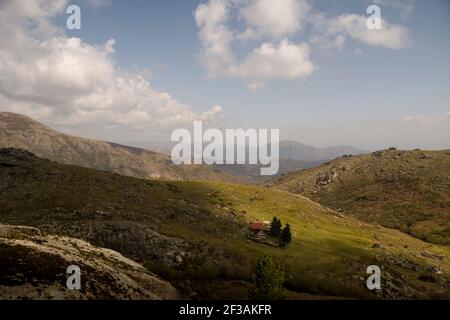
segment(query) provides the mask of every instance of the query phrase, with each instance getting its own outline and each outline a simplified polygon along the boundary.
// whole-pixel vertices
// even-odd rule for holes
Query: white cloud
[[[255,91],[261,89],[263,86],[264,88],[265,83],[262,81],[257,80],[253,80],[247,84],[247,86],[250,90]]]
[[[265,81],[272,79],[296,79],[308,76],[314,71],[314,67],[309,58],[310,47],[306,44],[294,44],[284,39],[277,47],[270,43],[265,43],[248,55],[244,62],[238,65],[231,67],[229,72],[231,76],[238,77],[249,81],[249,87],[252,89],[257,89],[261,87]]]
[[[328,31],[331,33],[342,33],[349,36],[358,41],[371,46],[382,46],[391,49],[401,49],[411,45],[408,29],[401,25],[391,24],[384,20],[382,20],[382,26],[381,30],[369,30],[366,25],[367,17],[354,14],[345,14],[347,15],[342,15],[331,21]]]
[[[4,0],[0,2],[0,31],[1,47],[6,47],[10,44],[15,44],[22,43],[29,40],[28,36],[30,35],[35,38],[40,39],[53,35],[58,32],[58,28],[50,22],[50,18],[61,12],[65,12],[67,5],[67,0],[57,0],[53,1],[43,0],[37,0],[33,1],[25,0]]]
[[[94,87],[107,86],[114,73],[114,66],[110,58],[111,42],[103,47],[94,47],[84,43],[79,38],[67,38],[60,37],[41,42],[32,42],[27,47],[27,52],[18,52],[21,48],[12,48],[8,50],[0,50],[0,70],[1,74],[0,90],[8,98],[48,104],[54,106],[81,95],[89,94]]]
[[[354,14],[345,14],[334,17],[314,10],[306,0],[209,0],[196,8],[195,17],[202,46],[200,58],[210,77],[228,76],[242,79],[251,90],[259,89],[268,81],[276,79],[283,80],[297,80],[311,75],[315,69],[310,56],[311,48],[319,48],[328,55],[336,51],[343,51],[351,39],[369,46],[379,46],[390,49],[401,49],[409,46],[411,42],[408,29],[402,25],[392,24],[382,19],[382,30],[368,30],[367,25],[367,16]],[[306,24],[311,24],[309,36],[304,34]],[[301,37],[309,39],[309,43],[297,40]],[[350,51],[361,55],[362,49]]]
[[[341,49],[344,44],[347,36],[361,43],[371,46],[379,46],[391,49],[402,49],[411,45],[411,40],[409,35],[409,31],[406,27],[399,25],[390,23],[382,19],[381,26],[383,27],[379,30],[370,30],[367,26],[367,17],[362,15],[352,14],[344,14],[330,19],[323,14],[317,14],[311,19],[315,27],[316,33],[313,37],[313,42],[326,48],[335,47]]]
[[[306,43],[293,44],[285,36],[299,31],[302,24],[302,19],[309,7],[304,0],[253,0],[249,1],[229,0],[211,0],[198,6],[195,15],[196,22],[199,29],[199,36],[202,43],[201,59],[211,77],[228,76],[242,79],[252,91],[264,86],[265,82],[274,79],[286,79],[290,80],[297,79],[310,75],[314,69],[312,63],[309,59],[309,47]],[[272,38],[283,37],[279,42],[263,42],[248,52],[241,61],[237,60],[232,48],[233,40],[246,41],[262,37],[265,35]],[[232,30],[229,25],[232,17],[244,20],[246,26],[244,31]]]
[[[413,115],[415,116],[410,115],[403,118],[403,122],[417,125],[426,126],[432,126],[440,124],[446,124],[450,125],[450,112],[449,112],[444,115]]]
[[[203,51],[201,55],[201,59],[206,66],[209,76],[214,77],[218,76],[222,71],[223,68],[233,62],[234,60],[233,54],[231,48],[231,43],[233,39],[233,35],[226,25],[228,18],[230,2],[226,0],[210,0],[209,2],[198,6],[195,13],[195,18],[197,26],[199,29],[199,36],[202,42],[203,47]]]
[[[114,38],[103,45],[91,45],[78,38],[68,38],[59,30],[51,24],[50,19],[65,12],[66,1],[49,1],[39,0],[38,7],[34,1],[3,1],[0,5],[0,17],[8,17],[0,20],[0,103],[10,111],[24,113],[58,126],[73,126],[83,124],[91,124],[99,127],[120,127],[127,130],[147,130],[151,132],[185,125],[196,119],[212,120],[220,114],[221,108],[216,106],[203,114],[194,113],[190,107],[172,98],[168,93],[157,91],[138,72],[126,72],[119,69],[114,60]]]
[[[257,37],[258,35],[254,28],[246,28],[245,30],[237,35],[236,38],[241,41],[245,41],[250,40]]]
[[[280,38],[288,36],[299,31],[304,23],[305,16],[309,12],[310,8],[309,4],[303,0],[252,0],[247,5],[240,8],[240,14],[250,28],[246,30],[247,37],[251,32],[253,37],[258,34],[268,35],[275,38]]]

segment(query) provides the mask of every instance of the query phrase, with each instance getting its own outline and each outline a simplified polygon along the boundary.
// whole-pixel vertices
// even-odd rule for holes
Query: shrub
[[[257,260],[254,271],[254,287],[249,291],[250,298],[257,300],[282,300],[287,298],[286,292],[283,286],[285,278],[285,274],[283,268],[278,263],[268,256],[263,256]]]

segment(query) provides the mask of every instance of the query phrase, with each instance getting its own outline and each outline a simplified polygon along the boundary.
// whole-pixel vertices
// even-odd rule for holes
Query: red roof
[[[264,230],[265,226],[265,224],[261,222],[254,222],[256,223],[251,223],[250,225],[250,229],[253,230]]]

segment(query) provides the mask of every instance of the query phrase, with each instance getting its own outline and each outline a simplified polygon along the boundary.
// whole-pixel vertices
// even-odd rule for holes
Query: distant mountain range
[[[337,158],[346,155],[354,155],[368,153],[367,151],[350,146],[334,146],[323,148],[318,148],[294,141],[285,140],[280,142],[280,159],[285,160],[292,160],[291,162],[290,169],[292,166],[292,161],[311,162],[323,162]],[[134,146],[167,154],[170,154],[172,147],[177,143],[168,141],[141,141],[139,142],[135,141],[133,142],[126,142],[125,144]]]
[[[327,161],[338,158],[344,155],[355,155],[369,153],[367,151],[350,146],[335,146],[324,148],[318,148],[294,141],[281,141],[279,145],[279,158],[280,166],[279,175],[287,172],[315,167]],[[260,175],[260,165],[213,165],[217,169],[235,175],[248,177],[253,182],[267,181],[270,177]],[[146,141],[136,142],[125,143],[134,146],[156,151],[170,155],[172,148],[177,142],[163,141]]]
[[[334,159],[340,157],[344,155],[354,155],[367,153],[367,151],[363,150],[350,146],[335,146],[324,148],[317,148],[310,146],[304,144],[299,142],[293,141],[280,141],[280,159],[286,159],[298,161],[324,161]]]
[[[201,165],[188,165],[178,166],[173,164],[169,156],[171,149],[175,144],[174,142],[130,142],[131,147],[111,142],[82,138],[61,133],[24,115],[6,112],[0,112],[0,148],[6,148],[10,147],[23,149],[32,152],[38,156],[62,163],[109,171],[124,175],[145,178],[154,178],[192,180],[215,180],[244,183],[265,181],[268,177],[260,176],[260,165],[217,165],[213,166]],[[366,152],[350,146],[338,146],[326,148],[317,148],[293,141],[281,141],[280,146],[280,174],[291,171],[315,167],[329,160],[348,154],[359,154]]]
[[[86,167],[113,172],[124,175],[145,178],[152,178],[177,179],[216,180],[234,182],[243,182],[243,178],[234,177],[206,165],[186,165],[178,166],[173,164],[167,155],[133,147],[126,146],[110,142],[87,139],[64,134],[56,131],[24,115],[6,112],[0,112],[0,148],[20,148],[31,152],[41,157],[61,163]]]

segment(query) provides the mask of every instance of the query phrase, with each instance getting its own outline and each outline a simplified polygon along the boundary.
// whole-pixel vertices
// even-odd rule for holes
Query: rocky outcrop
[[[334,180],[337,176],[338,175],[335,169],[333,168],[330,172],[320,173],[318,174],[317,178],[316,183],[318,186],[322,186],[327,185],[333,182],[333,178]]]
[[[114,251],[93,246],[86,242],[78,239],[51,235],[47,235],[37,228],[20,226],[0,225],[0,299],[159,299],[175,299],[180,298],[180,294],[171,284],[162,280],[139,264],[126,258]],[[71,290],[67,288],[67,268],[72,265],[77,265],[81,271],[81,290]]]
[[[185,256],[189,254],[190,248],[190,244],[179,238],[165,236],[149,228],[138,223],[123,221],[113,221],[109,222],[93,222],[90,224],[75,222],[68,224],[55,223],[41,226],[45,229],[57,234],[62,234],[79,238],[84,239],[100,247],[106,247],[122,253],[136,261],[150,260],[154,262],[159,262],[172,267],[181,264]]]

